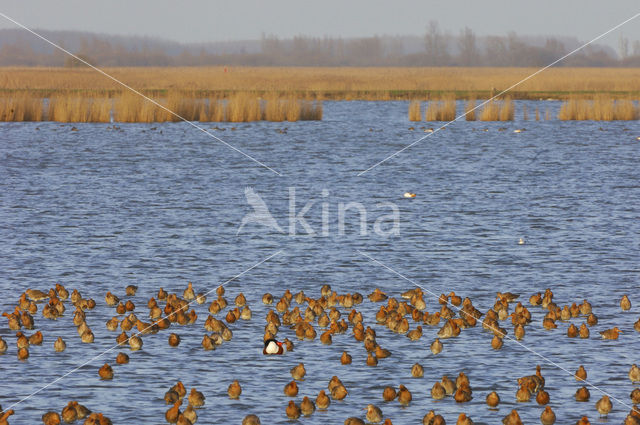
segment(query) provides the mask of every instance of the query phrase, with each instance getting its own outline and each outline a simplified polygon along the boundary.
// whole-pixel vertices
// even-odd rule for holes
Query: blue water
[[[640,346],[633,324],[639,317],[640,213],[640,125],[635,122],[602,122],[517,121],[505,123],[457,122],[358,177],[359,173],[420,138],[436,123],[408,123],[406,102],[324,102],[324,118],[321,122],[205,124],[215,135],[279,172],[279,176],[184,123],[136,124],[0,123],[0,310],[10,312],[26,288],[48,289],[58,282],[96,300],[98,306],[86,315],[95,336],[95,344],[82,344],[71,319],[73,308],[68,301],[66,315],[54,322],[35,315],[45,343],[31,349],[28,361],[17,361],[15,336],[2,317],[0,333],[10,348],[0,359],[0,403],[5,409],[85,362],[89,363],[15,406],[11,424],[36,424],[47,410],[59,411],[72,399],[111,418],[116,424],[164,423],[164,393],[179,380],[205,394],[207,403],[198,411],[199,423],[240,423],[246,413],[257,413],[264,423],[286,423],[284,389],[291,367],[303,361],[308,371],[296,401],[306,395],[314,399],[336,374],[350,391],[346,399],[299,422],[312,424],[341,423],[349,416],[364,416],[364,406],[374,402],[394,424],[418,423],[431,408],[452,424],[463,411],[477,423],[496,424],[515,407],[525,423],[538,423],[542,408],[535,403],[516,403],[517,377],[532,374],[540,363],[559,423],[573,423],[583,415],[598,423],[594,404],[602,395],[593,387],[589,403],[576,403],[572,397],[579,385],[570,374],[583,363],[590,382],[618,399],[606,422],[619,424],[629,411],[632,384],[626,376]],[[428,349],[438,329],[424,325],[424,336],[415,343],[374,323],[378,305],[366,301],[356,307],[378,334],[378,343],[394,353],[375,367],[365,366],[366,352],[350,333],[334,336],[332,345],[296,340],[294,331],[282,326],[278,337],[293,339],[296,350],[280,357],[265,358],[260,352],[267,308],[260,301],[266,291],[279,298],[285,289],[318,297],[323,283],[340,293],[369,293],[377,287],[396,297],[416,284],[436,294],[453,291],[467,297],[483,312],[492,306],[497,291],[519,292],[524,303],[534,293],[551,287],[558,306],[589,299],[599,320],[587,340],[566,338],[567,321],[551,332],[542,329],[543,310],[529,306],[534,318],[521,342],[544,358],[507,339],[499,352],[490,348],[491,335],[478,327],[464,330],[458,338],[443,340],[445,350],[436,357]],[[211,291],[224,282],[229,303],[243,291],[253,312],[253,319],[230,324],[234,337],[213,352],[200,348],[209,303],[194,306],[199,316],[196,325],[171,328],[183,338],[178,349],[167,346],[168,331],[143,337],[143,350],[131,353],[125,346],[91,360],[114,345],[116,333],[107,331],[104,323],[116,313],[103,300],[107,290],[125,299],[124,287],[138,284],[135,313],[148,322],[146,301],[161,288],[181,294],[190,280],[198,292]],[[451,398],[433,402],[429,389],[444,373],[453,379],[462,370],[469,376],[474,400],[460,405]],[[252,210],[245,198],[246,186],[259,193],[284,234],[250,222],[237,234],[241,219]],[[382,388],[404,384],[414,395],[410,407],[382,402]],[[376,234],[373,224],[392,210],[385,201],[398,206],[398,235]],[[288,216],[292,201],[297,212],[312,202],[304,218],[316,235],[308,235],[299,221],[291,235]],[[348,209],[340,232],[338,211],[349,202],[358,202],[368,215],[362,231],[357,209]],[[598,332],[617,325],[625,332],[618,341],[602,341]],[[229,400],[225,390],[235,378],[244,388],[240,400]],[[494,389],[503,400],[498,411],[490,411],[483,400]],[[97,371],[107,361],[116,371],[113,381],[100,381]],[[617,305],[622,294],[630,294],[633,309],[623,313]],[[52,343],[60,335],[67,341],[67,351],[55,354]],[[424,379],[411,378],[411,366],[417,362],[425,367]],[[129,365],[114,365],[118,350],[131,356]],[[353,356],[353,365],[342,366],[338,359],[345,349]],[[440,309],[436,298],[426,296],[428,312]],[[557,102],[540,102],[541,110],[557,111]],[[416,199],[403,199],[405,191],[416,192]],[[512,334],[510,320],[501,324]],[[585,319],[571,319],[578,327]]]

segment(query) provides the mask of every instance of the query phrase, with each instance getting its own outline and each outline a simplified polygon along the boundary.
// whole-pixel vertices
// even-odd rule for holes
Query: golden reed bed
[[[377,68],[231,67],[135,68],[105,68],[107,73],[149,96],[188,119],[204,121],[230,121],[322,119],[322,99],[349,100],[431,100],[423,116],[428,120],[448,120],[455,111],[450,104],[456,99],[468,99],[467,111],[472,108],[476,100],[489,98],[535,72],[535,68]],[[125,122],[171,121],[178,119],[139,98],[135,98],[120,85],[91,69],[45,68],[11,68],[0,68],[0,121],[48,120],[80,122],[113,120]],[[634,100],[640,98],[640,69],[618,68],[552,68],[537,75],[509,92],[509,99],[571,99],[561,112],[561,119],[637,119],[637,107],[632,102],[622,103],[613,99]],[[501,106],[508,98],[466,115],[469,120],[513,120],[513,105]],[[605,103],[612,113],[584,112]],[[423,114],[414,104],[410,108],[410,119],[422,118]]]
[[[168,89],[186,90],[218,95],[240,92],[247,92],[307,95],[319,99],[351,100],[423,99],[427,96],[440,96],[448,92],[456,94],[456,98],[486,98],[486,94],[505,89],[536,71],[531,68],[383,68],[231,67],[147,68],[134,67],[130,68],[105,68],[106,72],[127,84],[144,92],[165,94]],[[551,68],[526,81],[510,92],[513,99],[537,99],[549,97],[564,98],[571,94],[592,95],[603,93],[618,97],[638,97],[640,93],[640,68]],[[24,90],[50,92],[63,91],[119,92],[123,87],[90,68],[9,68],[0,68],[0,90]]]

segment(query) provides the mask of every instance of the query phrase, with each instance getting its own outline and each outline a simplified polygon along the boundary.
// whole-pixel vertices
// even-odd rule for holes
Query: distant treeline
[[[456,35],[440,30],[436,22],[430,22],[423,37],[378,36],[346,39],[341,38],[297,36],[290,40],[264,34],[261,40],[184,44],[153,38],[118,36],[68,31],[39,31],[43,35],[92,64],[105,67],[130,66],[193,66],[216,65],[265,66],[481,66],[534,67],[547,65],[580,45],[578,40],[565,37],[521,37],[514,33],[503,36],[489,36],[479,37],[468,27]],[[0,30],[0,66],[46,66],[65,67],[84,66],[80,62],[47,44],[25,31],[17,30]],[[582,67],[640,67],[640,42],[619,38],[618,51],[604,45],[591,45],[562,61],[558,66]]]

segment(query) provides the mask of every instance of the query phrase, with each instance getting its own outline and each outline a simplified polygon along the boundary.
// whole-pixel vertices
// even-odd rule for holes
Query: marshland
[[[3,271],[1,310],[12,314],[26,288],[47,291],[58,283],[97,304],[83,318],[94,336],[94,343],[83,343],[74,319],[76,307],[67,299],[65,313],[53,321],[42,316],[46,300],[37,304],[33,329],[21,329],[28,337],[40,330],[43,344],[30,346],[27,360],[18,360],[16,332],[3,317],[0,335],[9,347],[0,358],[1,375],[22,377],[4,384],[0,405],[6,409],[54,379],[86,363],[71,374],[14,407],[9,423],[38,423],[45,412],[60,412],[72,400],[119,423],[165,423],[165,394],[179,381],[205,395],[205,405],[196,409],[199,423],[240,423],[250,412],[266,423],[288,423],[286,409],[290,400],[299,406],[305,396],[314,401],[335,374],[349,392],[343,400],[332,399],[329,408],[298,419],[300,423],[341,423],[350,416],[365,419],[367,404],[375,404],[392,423],[420,423],[431,409],[453,424],[463,412],[476,423],[497,423],[515,408],[524,423],[537,423],[544,408],[535,401],[517,402],[518,378],[533,375],[539,364],[557,423],[574,423],[584,416],[597,423],[596,403],[604,394],[571,376],[582,364],[590,383],[616,398],[607,420],[621,423],[630,411],[633,383],[626,377],[638,346],[634,324],[640,315],[634,289],[637,285],[638,188],[637,121],[564,121],[542,118],[561,114],[563,101],[513,100],[513,121],[481,121],[478,108],[475,121],[462,120],[433,134],[424,133],[437,124],[424,121],[426,102],[421,102],[423,122],[408,121],[409,101],[324,101],[321,121],[214,123],[205,128],[283,174],[279,177],[183,123],[100,123],[12,122],[2,123],[2,213],[0,267]],[[331,345],[325,344],[331,324],[306,317],[317,336],[299,340],[296,327],[280,324],[275,338],[292,340],[295,348],[281,356],[262,355],[267,315],[287,291],[310,298],[288,301],[287,312],[298,308],[303,319],[311,298],[318,300],[324,284],[340,295],[362,293],[362,304],[333,306],[347,326],[345,333],[331,331]],[[194,322],[139,336],[143,347],[133,352],[128,343],[115,347],[123,325],[129,338],[138,332],[135,320],[151,326],[148,303],[161,288],[182,298],[190,281],[196,293],[208,293],[206,304],[191,303],[187,310],[198,315]],[[415,341],[375,320],[381,305],[366,298],[377,288],[399,301],[417,285],[423,287],[423,322],[406,315],[411,332],[422,326],[422,335]],[[454,338],[441,338],[442,351],[434,355],[430,348],[445,320],[434,326],[424,323],[424,314],[442,310],[438,295],[451,292],[470,299],[483,316]],[[252,210],[242,189],[249,185],[261,196],[275,220],[285,229],[290,208],[289,187],[296,187],[295,211],[313,202],[304,216],[316,236],[281,234],[255,223],[238,230],[243,217]],[[339,234],[334,205],[356,200],[371,210],[367,220],[371,229],[379,201],[396,203],[400,214],[399,236],[359,235],[359,211],[347,210],[344,234]],[[550,309],[531,305],[528,297],[551,288],[558,309],[588,300],[598,320],[587,338],[568,338],[569,326],[586,323],[586,315],[555,321],[557,329],[544,329],[543,319]],[[497,291],[521,294],[507,306],[510,315],[520,300],[533,317],[517,343],[511,317],[496,322],[507,334],[500,349],[492,348],[493,332],[480,324],[495,305]],[[213,351],[203,348],[203,335],[213,335],[205,326],[218,287],[224,284],[227,306],[214,314],[233,334]],[[459,403],[451,395],[435,401],[430,390],[445,375],[454,380],[462,371],[469,378],[472,400]],[[376,344],[392,354],[369,367],[363,342],[354,338],[353,310],[362,314],[362,326],[374,329]],[[406,386],[413,396],[408,407],[382,398],[384,388]],[[293,379],[289,370],[302,362],[307,370],[294,398],[282,391]],[[427,134],[407,155],[400,155],[357,178],[356,174]],[[252,313],[250,320],[234,319],[235,299],[242,292]],[[135,307],[121,315],[105,301],[107,291]],[[321,235],[323,203],[329,203],[329,234]],[[616,326],[623,331],[617,340],[602,340],[600,333]],[[495,390],[501,399],[497,410],[489,409],[484,398]],[[574,393],[584,385],[592,393],[588,402],[576,402]],[[231,400],[226,390],[237,379],[243,392]],[[107,363],[113,370],[113,379],[102,379],[99,371]],[[632,309],[623,311],[618,304],[627,293]],[[67,343],[64,352],[53,351],[58,336]],[[115,362],[120,351],[130,356],[128,365]],[[422,378],[411,376],[416,362],[424,369]],[[110,332],[105,325],[116,316],[118,330]],[[458,99],[457,111],[464,114],[469,102]],[[171,332],[180,337],[178,346],[168,345]],[[273,294],[273,305],[262,304],[264,293]],[[340,363],[345,350],[352,358],[352,364]],[[135,296],[125,293],[128,285],[138,286]],[[402,198],[407,190],[417,194],[413,199]],[[188,409],[188,393],[179,411]],[[542,119],[534,121],[537,106]]]
[[[467,27],[454,37],[431,22],[423,39],[383,36],[349,40],[297,37],[286,41],[263,33],[259,52],[251,42],[194,45],[84,33],[46,33],[114,78],[109,79],[75,58],[38,45],[30,36],[0,29],[0,333],[0,424],[59,424],[199,423],[404,424],[639,423],[633,410],[640,400],[638,276],[640,85],[640,47],[621,36],[619,57],[607,47],[593,45],[529,79],[534,72],[580,44],[576,39],[477,36]]]

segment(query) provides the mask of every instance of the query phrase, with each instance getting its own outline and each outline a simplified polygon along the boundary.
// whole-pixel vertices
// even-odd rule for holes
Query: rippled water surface
[[[407,102],[326,102],[322,122],[224,124],[212,133],[279,172],[279,176],[184,123],[149,124],[77,124],[41,123],[0,124],[0,309],[11,312],[25,288],[47,290],[57,282],[96,300],[98,306],[86,316],[96,337],[95,344],[82,344],[72,322],[72,306],[67,301],[67,313],[57,321],[42,319],[40,306],[35,325],[44,333],[44,345],[31,348],[28,361],[17,361],[15,336],[2,317],[0,333],[10,348],[0,359],[0,404],[6,408],[21,400],[10,423],[33,424],[48,410],[59,410],[74,399],[120,423],[164,423],[164,393],[178,380],[205,393],[206,405],[198,411],[199,423],[240,423],[246,413],[257,413],[264,423],[285,423],[288,398],[282,393],[291,367],[303,361],[308,371],[296,401],[307,395],[313,400],[334,374],[341,378],[350,395],[300,423],[342,423],[347,416],[364,416],[364,406],[374,402],[394,424],[417,423],[432,408],[452,424],[463,411],[477,423],[497,424],[514,407],[526,423],[538,423],[542,408],[535,403],[515,403],[516,378],[533,373],[540,363],[559,423],[573,423],[583,414],[598,423],[594,402],[602,395],[592,387],[590,403],[576,403],[572,397],[579,385],[571,375],[583,363],[590,382],[618,399],[606,422],[620,424],[629,410],[632,385],[626,375],[640,348],[633,324],[639,317],[640,212],[639,147],[640,126],[635,122],[593,122],[521,121],[505,123],[457,122],[362,175],[357,174],[425,135],[426,123],[407,122]],[[458,338],[444,340],[444,351],[435,357],[428,349],[439,328],[426,326],[421,340],[413,341],[374,323],[378,305],[367,301],[357,307],[392,356],[368,368],[365,349],[349,332],[334,336],[332,345],[297,340],[292,329],[281,328],[278,338],[289,337],[297,345],[284,356],[264,357],[261,353],[267,307],[260,302],[265,291],[280,297],[285,289],[319,298],[323,283],[340,293],[368,294],[377,287],[396,297],[415,285],[437,294],[453,291],[469,298],[484,313],[493,305],[497,291],[515,291],[525,303],[533,293],[551,287],[560,306],[588,298],[600,320],[587,340],[566,338],[567,321],[551,332],[542,329],[543,310],[529,306],[534,317],[521,344],[508,339],[499,352],[490,348],[491,334],[478,327],[463,330]],[[190,280],[198,292],[209,292],[224,282],[229,303],[243,291],[253,312],[253,319],[230,324],[234,337],[213,352],[200,348],[208,304],[194,306],[199,318],[195,325],[171,328],[183,338],[178,349],[167,346],[168,331],[143,337],[143,349],[134,353],[123,347],[93,358],[114,346],[116,333],[107,331],[104,323],[116,313],[103,301],[106,290],[134,302],[138,316],[148,322],[146,301],[161,288],[181,294]],[[451,397],[434,402],[429,395],[433,383],[445,374],[454,378],[462,370],[469,376],[474,400],[459,405]],[[238,235],[238,225],[251,208],[245,200],[245,186],[259,193],[285,234],[249,222]],[[381,235],[374,232],[374,223],[391,210],[385,201],[398,205],[399,235]],[[410,407],[381,401],[384,386],[404,384],[414,395]],[[298,212],[310,201],[305,218],[315,237],[297,223],[295,236],[290,234],[288,215],[291,203]],[[360,202],[368,215],[362,231],[355,208],[349,209],[340,232],[338,210],[348,202]],[[598,332],[616,325],[625,331],[616,342],[601,340]],[[240,400],[229,400],[225,390],[235,378],[244,388]],[[498,411],[487,410],[484,399],[492,389],[503,399]],[[101,382],[97,369],[106,362],[114,366],[115,379]],[[630,294],[633,309],[623,313],[618,306],[621,295]],[[67,341],[67,351],[55,354],[52,344],[59,335]],[[130,353],[129,365],[114,365],[118,350]],[[423,364],[425,377],[411,378],[412,364]],[[353,355],[353,364],[344,367],[339,360],[344,349]],[[131,283],[140,286],[136,296],[126,298],[123,289]],[[438,300],[427,294],[427,311],[439,310]],[[74,372],[29,397],[31,393],[76,368]],[[416,192],[416,199],[402,199],[405,191]],[[502,322],[512,335],[510,321]],[[578,327],[585,318],[572,319]]]

